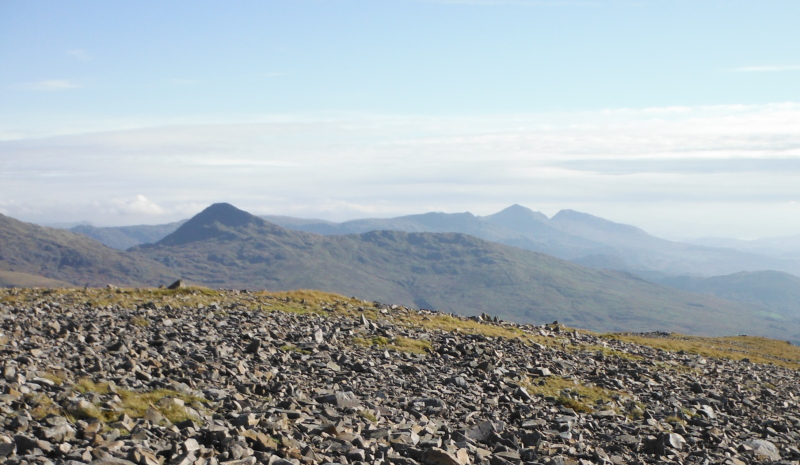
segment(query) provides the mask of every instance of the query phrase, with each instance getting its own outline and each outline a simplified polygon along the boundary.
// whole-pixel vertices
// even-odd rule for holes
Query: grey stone
[[[110,456],[105,457],[101,458],[91,461],[89,465],[136,465],[136,464],[128,460],[123,459]]]
[[[361,403],[353,392],[346,392],[338,391],[333,394],[318,397],[315,401],[322,403],[331,404],[340,409],[355,408],[361,406]]]
[[[743,443],[745,445],[752,449],[755,456],[762,460],[766,459],[768,460],[777,461],[781,460],[780,452],[776,446],[771,441],[760,439],[751,439]]]

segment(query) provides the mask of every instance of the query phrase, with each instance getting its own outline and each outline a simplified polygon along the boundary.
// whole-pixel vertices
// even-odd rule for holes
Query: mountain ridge
[[[628,273],[587,268],[540,253],[523,250],[460,233],[424,233],[380,230],[357,234],[326,236],[289,230],[268,222],[249,219],[245,224],[218,231],[217,235],[192,242],[166,241],[150,246],[135,248],[131,251],[165,264],[190,281],[228,288],[262,288],[276,290],[311,288],[411,306],[472,315],[488,311],[512,321],[544,321],[557,319],[571,325],[603,331],[651,330],[664,325],[682,332],[700,331],[704,334],[722,334],[728,331],[739,332],[745,328],[765,333],[793,331],[795,323],[789,318],[779,324],[758,319],[753,308],[701,294],[687,294],[649,282]],[[214,217],[208,217],[203,224],[221,224]],[[709,316],[698,317],[699,308]],[[191,220],[186,225],[197,224]]]
[[[566,209],[560,211],[550,219],[545,215],[515,203],[497,213],[485,216],[476,216],[470,213],[448,213],[434,212],[390,218],[357,219],[339,223],[323,220],[307,219],[270,215],[259,217],[276,225],[293,230],[326,235],[356,234],[374,230],[396,230],[410,232],[457,232],[469,234],[484,239],[555,256],[559,258],[598,268],[618,269],[647,276],[654,272],[677,276],[683,274],[707,277],[747,271],[777,270],[800,276],[800,247],[794,255],[762,254],[754,253],[762,249],[741,250],[678,242],[657,238],[634,226],[617,223],[589,214]],[[113,241],[105,240],[104,235],[127,234],[126,245],[145,243],[119,228],[84,228],[80,231],[113,247]],[[177,223],[176,227],[151,241],[156,242],[181,226]]]
[[[786,260],[728,249],[721,249],[671,241],[655,237],[634,226],[614,222],[592,215],[572,210],[561,210],[549,220],[544,214],[518,205],[513,205],[497,213],[486,216],[467,214],[430,213],[385,219],[352,220],[341,223],[301,221],[288,220],[284,217],[264,217],[279,225],[297,230],[329,235],[358,233],[377,229],[413,232],[461,232],[491,241],[548,254],[562,259],[583,263],[591,263],[599,267],[604,264],[613,269],[637,273],[655,271],[673,275],[688,274],[702,276],[724,275],[741,271],[755,271],[773,269],[800,275],[800,260]],[[600,261],[595,258],[604,256],[610,259]]]
[[[215,288],[287,290],[309,288],[467,315],[496,314],[507,320],[521,322],[558,320],[574,326],[603,331],[641,331],[662,330],[711,335],[738,334],[744,331],[800,341],[800,323],[788,316],[776,321],[758,317],[760,309],[708,295],[678,291],[642,279],[630,273],[587,268],[538,252],[528,251],[461,233],[428,233],[377,230],[359,234],[327,236],[286,229],[228,204],[212,204],[158,243],[134,247],[126,252],[116,251],[77,234],[43,228],[14,221],[11,235],[18,238],[38,235],[56,235],[66,242],[80,240],[89,251],[74,250],[74,264],[55,273],[51,268],[58,267],[44,257],[36,269],[17,270],[68,281],[85,280],[89,274],[108,283],[122,270],[131,270],[133,276],[118,276],[118,283],[166,284],[176,277]],[[472,222],[473,214],[460,214],[461,219]],[[41,249],[41,242],[27,244],[34,250]],[[435,222],[442,218],[434,214],[428,217]],[[35,256],[28,251],[19,256]]]

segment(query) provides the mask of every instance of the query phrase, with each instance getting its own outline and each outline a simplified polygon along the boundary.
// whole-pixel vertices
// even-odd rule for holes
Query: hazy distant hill
[[[709,247],[718,247],[734,249],[778,258],[787,259],[800,260],[800,235],[787,236],[757,239],[751,240],[742,240],[727,238],[719,238],[715,237],[703,238],[690,241],[691,243]]]
[[[0,215],[0,270],[42,277],[69,283],[80,286],[86,285],[99,286],[110,284],[134,286],[168,284],[175,279],[175,275],[156,262],[109,248],[94,240],[69,231],[42,227]],[[13,279],[21,279],[23,275],[5,274],[9,285],[21,285],[9,281]],[[49,281],[43,280],[38,285],[56,285]]]
[[[772,313],[771,317],[779,320],[786,319],[800,319],[800,278],[786,273],[774,271],[762,271],[758,272],[742,272],[729,275],[706,278],[680,277],[664,277],[657,282],[692,292],[699,292],[764,307],[766,313]]]
[[[267,220],[291,229],[328,235],[355,234],[379,230],[385,230],[411,232],[454,232],[472,235],[483,239],[549,254],[560,258],[569,259],[582,256],[604,248],[603,244],[590,239],[574,236],[551,225],[545,215],[518,205],[514,205],[498,213],[483,217],[467,213],[441,213],[435,212],[384,219],[362,219],[336,223],[326,221],[306,220],[276,216],[263,216]]]
[[[81,225],[70,228],[71,231],[85,235],[98,241],[112,248],[120,250],[124,250],[137,245],[156,242],[174,231],[187,220],[182,221],[158,225],[142,225],[115,227],[97,227],[89,225]]]
[[[190,281],[224,288],[265,288],[271,290],[313,288],[366,298],[465,314],[491,313],[516,321],[543,322],[556,319],[567,324],[601,331],[622,330],[662,330],[709,334],[768,334],[779,338],[800,340],[800,325],[788,319],[779,323],[755,317],[755,308],[700,294],[687,293],[648,282],[625,273],[586,268],[542,254],[519,249],[457,233],[410,233],[395,231],[380,231],[338,236],[326,236],[288,230],[225,204],[214,204],[156,244],[134,248],[130,252],[162,262]]]
[[[366,219],[335,223],[324,221],[298,220],[285,217],[263,217],[287,228],[329,235],[359,233],[375,230],[391,230],[411,232],[455,232],[469,234],[484,239],[552,255],[556,257],[599,268],[616,269],[638,273],[642,271],[656,271],[672,275],[687,274],[705,276],[728,274],[740,271],[777,270],[800,274],[800,261],[771,257],[729,249],[706,247],[670,241],[655,237],[636,227],[612,222],[595,216],[570,210],[562,210],[550,219],[543,214],[518,205],[514,205],[496,214],[481,217],[466,213],[451,214],[443,213],[431,213],[386,219]]]
[[[263,216],[265,220],[289,229],[326,235],[346,235],[381,230],[411,232],[452,232],[468,234],[487,240],[547,254],[590,267],[627,271],[648,277],[653,274],[706,276],[724,275],[742,271],[776,270],[800,275],[800,242],[796,254],[763,254],[755,252],[766,249],[736,250],[732,248],[706,246],[670,241],[655,237],[636,227],[612,222],[589,214],[564,209],[550,219],[543,214],[518,205],[514,205],[494,214],[485,216],[476,216],[469,213],[429,213],[384,219],[361,219],[337,223],[323,220],[303,219],[284,216]],[[124,249],[137,245],[156,242],[177,229],[183,222],[162,225],[100,228],[81,226],[72,229],[97,239],[113,248]]]

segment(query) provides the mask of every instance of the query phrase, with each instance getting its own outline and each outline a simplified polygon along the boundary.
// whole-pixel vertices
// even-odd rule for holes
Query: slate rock
[[[760,460],[767,460],[778,461],[782,459],[778,448],[771,441],[760,439],[754,439],[743,442],[743,444],[752,449],[755,456]]]
[[[422,463],[429,465],[465,465],[470,462],[468,455],[465,449],[459,449],[456,453],[452,453],[437,447],[433,447],[426,450],[422,455]]]
[[[351,392],[338,391],[333,394],[318,397],[314,400],[321,403],[334,405],[337,409],[344,409],[361,407],[361,403],[355,394]]]

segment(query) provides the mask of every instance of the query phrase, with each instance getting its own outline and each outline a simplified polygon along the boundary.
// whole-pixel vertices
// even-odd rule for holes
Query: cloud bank
[[[279,214],[340,220],[369,216],[390,216],[429,211],[492,213],[516,202],[550,215],[567,207],[637,226],[666,237],[710,236],[759,237],[800,233],[797,181],[800,177],[800,103],[780,103],[768,105],[618,109],[578,114],[507,115],[473,118],[374,116],[315,118],[267,118],[255,122],[175,125],[40,138],[0,141],[2,194],[0,212],[29,221],[52,222],[88,220],[96,224],[160,223],[188,217],[213,202],[226,201],[257,214]]]

